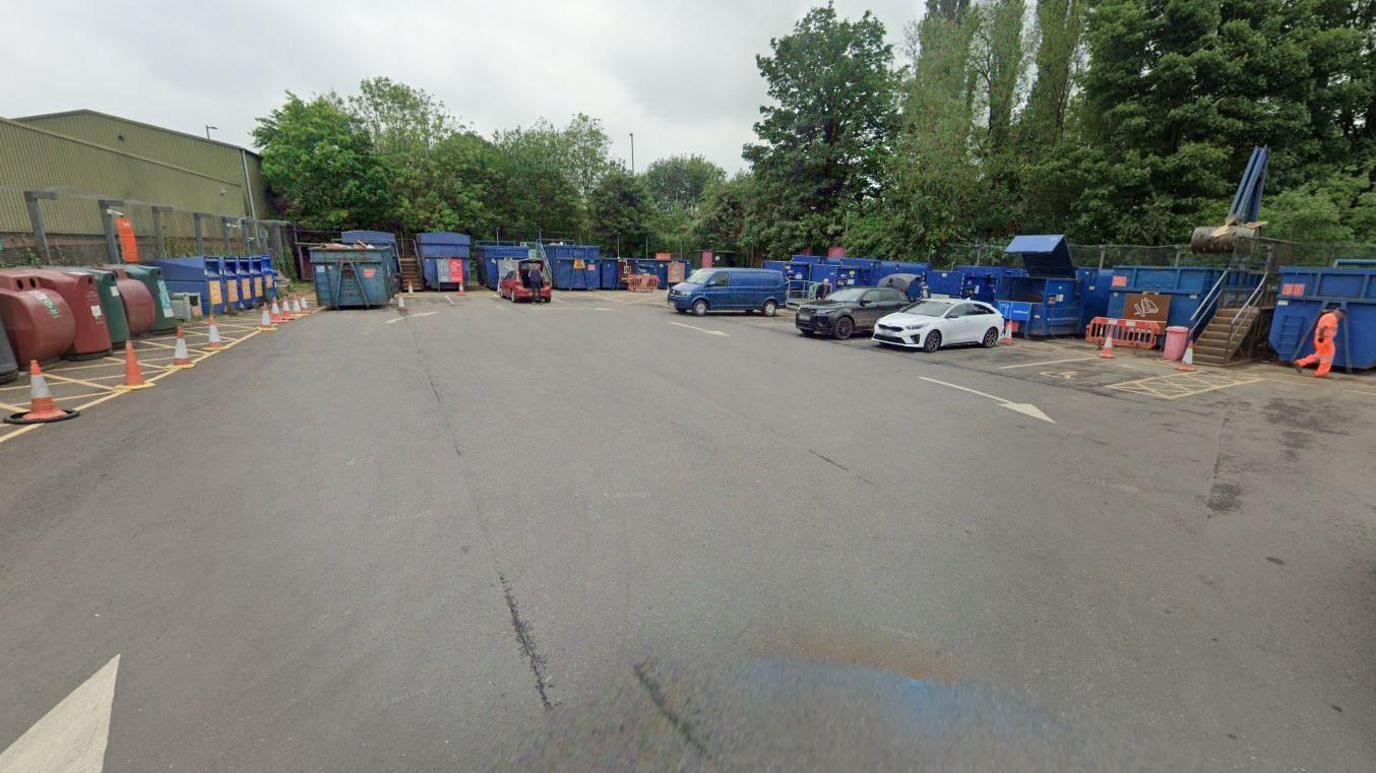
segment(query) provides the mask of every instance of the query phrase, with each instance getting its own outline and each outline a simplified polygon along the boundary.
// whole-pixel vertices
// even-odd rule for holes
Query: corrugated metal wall
[[[29,232],[31,227],[21,192],[25,190],[48,190],[58,192],[58,200],[43,202],[43,213],[49,233],[101,234],[102,226],[93,198],[100,197],[164,204],[179,209],[240,217],[247,216],[240,168],[237,175],[224,179],[99,146],[0,118],[0,232]]]
[[[19,123],[63,135],[80,139],[126,153],[200,173],[239,187],[242,196],[246,163],[248,168],[250,202],[245,198],[245,212],[256,211],[259,218],[272,217],[266,197],[266,185],[261,176],[261,160],[253,153],[242,153],[239,147],[88,110],[23,118]]]

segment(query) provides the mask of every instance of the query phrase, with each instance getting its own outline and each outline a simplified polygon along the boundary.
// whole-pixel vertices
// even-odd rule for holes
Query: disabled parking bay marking
[[[919,376],[921,380],[974,394],[996,401],[1000,406],[1031,417],[1050,423],[1056,422],[1034,405],[1029,403],[1015,403],[1006,399],[967,387],[923,376]]]
[[[703,328],[688,324],[674,321],[670,321],[668,324],[698,331],[706,334],[726,337],[730,335],[722,331]]]

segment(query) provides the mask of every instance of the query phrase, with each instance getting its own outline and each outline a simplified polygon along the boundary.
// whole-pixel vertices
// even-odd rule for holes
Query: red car
[[[529,287],[528,272],[531,268],[539,268],[542,278],[542,285],[539,291],[541,300],[550,302],[552,290],[550,279],[543,263],[538,260],[524,260],[519,263],[517,268],[509,272],[499,281],[499,297],[508,298],[514,302],[533,299],[533,290]]]

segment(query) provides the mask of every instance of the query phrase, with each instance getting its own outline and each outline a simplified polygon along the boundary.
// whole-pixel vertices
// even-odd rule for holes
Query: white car
[[[946,344],[979,343],[986,347],[997,346],[1004,326],[1004,318],[994,307],[982,302],[960,299],[931,299],[916,302],[895,313],[882,317],[876,324],[872,339],[880,344],[935,352]]]

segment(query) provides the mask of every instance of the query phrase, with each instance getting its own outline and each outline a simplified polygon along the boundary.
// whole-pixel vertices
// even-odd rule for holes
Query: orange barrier
[[[1152,321],[1130,320],[1102,317],[1096,317],[1086,326],[1085,335],[1086,342],[1102,344],[1111,328],[1114,346],[1147,350],[1154,349],[1162,332],[1162,324]]]
[[[631,274],[627,280],[627,290],[634,292],[652,292],[658,289],[658,279],[657,275],[651,274]]]

